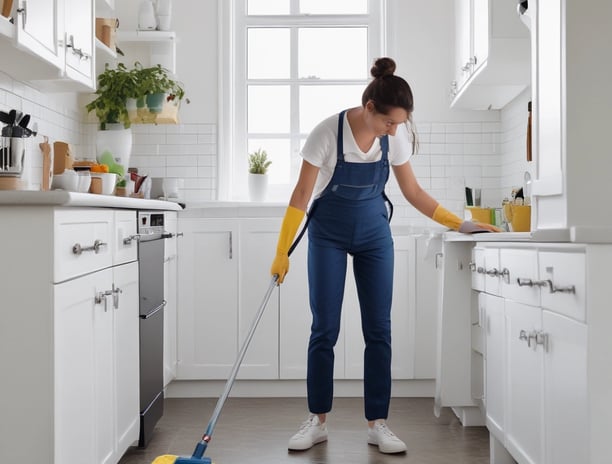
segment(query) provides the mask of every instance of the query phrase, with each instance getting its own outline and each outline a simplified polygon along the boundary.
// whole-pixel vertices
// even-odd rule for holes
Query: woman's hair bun
[[[371,69],[370,72],[373,77],[376,78],[393,75],[396,69],[396,65],[394,60],[390,58],[386,57],[382,57],[377,59]]]

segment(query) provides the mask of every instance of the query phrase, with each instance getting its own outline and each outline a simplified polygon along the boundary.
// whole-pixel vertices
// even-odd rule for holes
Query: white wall
[[[415,119],[421,142],[420,153],[413,158],[413,166],[420,182],[436,199],[458,214],[462,214],[465,185],[483,188],[483,203],[496,207],[513,187],[522,185],[523,172],[531,168],[524,160],[524,137],[528,91],[523,94],[502,111],[464,111],[449,109],[449,88],[454,62],[454,12],[450,0],[388,0],[388,54],[396,60],[399,74],[406,78],[411,85],[415,96]],[[191,103],[181,108],[179,125],[134,125],[135,141],[131,164],[152,177],[176,177],[185,179],[185,198],[189,204],[214,199],[217,185],[217,160],[224,153],[218,153],[217,142],[219,102],[217,97],[219,53],[226,53],[218,48],[218,0],[175,0],[172,25],[177,37],[177,76],[184,84]],[[33,114],[33,120],[38,120],[41,130],[53,140],[65,140],[77,146],[77,156],[93,158],[95,124],[79,124],[79,113],[84,105],[73,95],[45,95],[0,73],[0,109],[17,108]],[[407,204],[391,179],[389,193],[396,206],[395,222],[419,225],[435,225]],[[121,21],[120,30],[136,29],[139,0],[117,1],[117,12]],[[122,61],[129,63],[140,57],[127,55]],[[39,140],[30,142],[36,153]]]

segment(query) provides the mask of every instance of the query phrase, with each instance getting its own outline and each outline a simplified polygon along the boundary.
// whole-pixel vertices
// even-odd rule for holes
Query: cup
[[[164,178],[162,187],[163,191],[164,197],[169,198],[179,198],[179,179],[175,178]]]

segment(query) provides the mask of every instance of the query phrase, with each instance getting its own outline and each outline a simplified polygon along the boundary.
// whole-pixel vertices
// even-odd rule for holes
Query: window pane
[[[298,49],[298,74],[300,78],[316,77],[324,79],[368,79],[367,38],[367,28],[353,28],[300,28],[298,35],[299,44]]]
[[[300,0],[300,13],[305,14],[368,14],[367,0]]]
[[[288,139],[249,139],[248,144],[248,152],[251,153],[261,148],[267,152],[268,158],[272,163],[268,170],[269,180],[270,184],[285,184],[290,183],[291,177],[291,160],[290,143]]]
[[[290,30],[283,28],[248,28],[247,56],[248,64],[248,79],[254,79],[277,78],[289,78],[290,74]]]
[[[290,13],[290,0],[247,0],[247,15],[282,15]]]
[[[328,117],[343,110],[361,105],[361,98],[365,85],[344,85],[340,86],[300,86],[300,133],[309,133],[319,122]]]
[[[250,133],[289,133],[290,129],[290,90],[289,86],[258,86],[250,85],[248,88],[248,100],[247,104],[248,120],[248,126],[247,131]]]

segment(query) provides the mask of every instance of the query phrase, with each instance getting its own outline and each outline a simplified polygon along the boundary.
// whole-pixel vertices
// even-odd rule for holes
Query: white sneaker
[[[374,426],[368,429],[368,443],[372,445],[377,445],[381,453],[388,453],[388,454],[405,452],[407,448],[405,443],[398,438],[387,426],[384,422],[375,422]]]
[[[328,436],[327,428],[325,423],[321,424],[317,415],[311,413],[308,418],[300,427],[297,433],[289,439],[288,450],[307,450],[316,444],[327,440]]]

